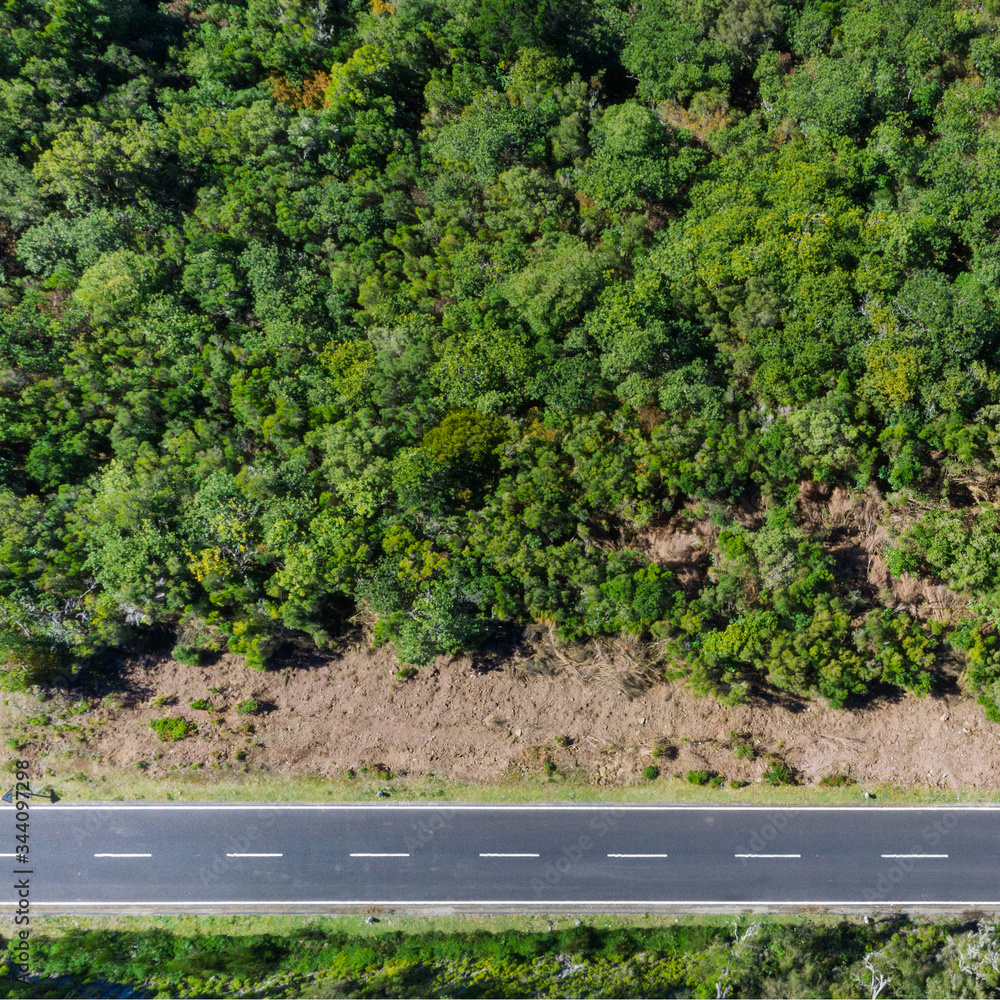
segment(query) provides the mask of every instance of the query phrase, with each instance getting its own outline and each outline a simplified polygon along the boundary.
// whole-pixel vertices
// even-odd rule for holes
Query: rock
[[[949,713],[946,712],[940,716],[940,721],[948,721],[950,717]]]
[[[522,733],[522,729],[515,729],[514,732],[514,736],[517,737],[521,737]]]
[[[372,916],[368,916],[365,920],[365,924],[370,925],[374,924],[379,922],[379,918]]]
[[[644,725],[646,721],[647,720],[643,717],[638,720],[640,725]]]

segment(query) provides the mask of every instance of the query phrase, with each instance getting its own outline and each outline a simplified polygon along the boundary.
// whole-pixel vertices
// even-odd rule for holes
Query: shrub
[[[712,777],[712,772],[705,770],[689,770],[686,776],[686,780],[693,785],[704,786],[708,784]]]
[[[190,735],[196,731],[195,724],[182,718],[162,718],[153,720],[150,725],[160,739],[166,741],[178,741]]]
[[[196,667],[201,665],[202,661],[202,654],[200,648],[188,645],[179,644],[172,648],[171,655],[172,659],[187,666]]]
[[[6,739],[6,744],[9,749],[15,750],[19,750],[21,745],[20,741],[17,738],[11,737]]]
[[[795,785],[797,781],[794,773],[785,762],[780,759],[774,759],[764,772],[762,778],[764,782],[773,786],[786,785]]]
[[[236,751],[234,756],[237,761],[246,761],[248,754],[246,750],[241,749]]]
[[[405,666],[399,669],[396,673],[395,677],[401,681],[411,680],[416,677],[418,672],[416,668]]]
[[[731,789],[739,789],[748,786],[749,782],[735,779],[730,781],[729,785]]]
[[[196,710],[203,710],[208,711],[212,709],[212,705],[211,702],[205,699],[198,699],[190,703],[190,708]]]
[[[653,751],[653,757],[657,759],[675,759],[677,755],[677,748],[670,740],[660,740],[657,744]]]
[[[819,785],[825,787],[849,787],[855,785],[855,780],[846,775],[840,774],[826,775],[819,781]]]
[[[51,720],[49,716],[44,714],[40,714],[27,717],[26,721],[27,725],[40,727],[48,725]]]
[[[725,780],[723,775],[715,775],[710,778],[709,783],[711,787],[716,788],[720,788],[724,786]]]
[[[649,780],[654,780],[660,775],[660,769],[653,765],[647,765],[643,770],[644,777]]]
[[[560,747],[567,747],[571,741],[569,737],[565,735],[562,734],[554,736],[554,740],[555,744]]]
[[[557,771],[557,766],[554,762],[550,761],[545,761],[544,768],[547,774],[553,774]]]
[[[259,709],[259,703],[254,699],[245,699],[239,703],[236,709],[237,714],[242,716],[245,715],[256,714]]]

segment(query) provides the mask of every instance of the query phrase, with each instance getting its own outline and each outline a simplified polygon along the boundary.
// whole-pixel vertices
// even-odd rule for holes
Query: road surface
[[[1000,807],[755,807],[558,805],[508,806],[393,804],[292,805],[138,804],[49,805],[36,802],[30,808],[31,905],[41,912],[92,912],[310,909],[335,910],[355,907],[489,909],[719,907],[948,907],[1000,909]],[[15,808],[0,806],[0,851],[15,870]]]

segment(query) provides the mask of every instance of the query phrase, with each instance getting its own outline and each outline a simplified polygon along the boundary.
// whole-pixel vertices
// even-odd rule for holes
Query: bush
[[[724,786],[725,780],[723,775],[715,775],[711,777],[709,783],[712,788],[720,788]]]
[[[729,786],[732,789],[738,789],[746,787],[749,785],[749,782],[735,779],[730,781]]]
[[[150,724],[160,740],[173,742],[180,740],[194,733],[197,728],[194,723],[182,718],[162,718],[153,720]]]
[[[410,680],[416,677],[418,672],[416,668],[405,666],[397,671],[395,677],[401,681],[405,681]]]
[[[797,784],[797,780],[795,775],[791,768],[783,761],[779,759],[774,759],[762,775],[762,779],[765,783],[775,786]]]
[[[548,775],[554,774],[557,770],[557,766],[554,762],[550,761],[545,761],[544,765],[544,769]]]
[[[190,703],[190,709],[209,711],[213,708],[211,702],[205,699],[198,699]]]
[[[660,774],[660,769],[653,765],[644,766],[643,773],[644,777],[649,780],[655,780]]]
[[[702,786],[706,786],[713,776],[712,772],[705,770],[689,770],[686,776],[686,780],[693,785]]]
[[[855,785],[855,780],[846,775],[840,774],[834,774],[823,777],[818,784],[823,787],[849,787]]]
[[[562,734],[554,736],[554,740],[555,744],[560,747],[567,747],[571,741],[569,737],[565,735]]]
[[[259,705],[257,701],[253,699],[245,699],[239,703],[236,709],[237,714],[242,716],[245,715],[256,714],[259,709]]]
[[[171,650],[171,658],[178,662],[187,666],[196,667],[202,665],[202,651],[197,647],[188,645],[178,644]]]

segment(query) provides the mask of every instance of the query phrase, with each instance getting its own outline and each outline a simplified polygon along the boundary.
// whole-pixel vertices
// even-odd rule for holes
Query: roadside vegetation
[[[997,924],[981,918],[941,917],[930,922],[900,915],[812,918],[764,916],[740,917],[521,917],[515,927],[512,918],[372,916],[370,926],[360,914],[354,917],[208,917],[192,918],[44,919],[33,942],[32,965],[36,979],[28,986],[0,984],[0,997],[76,997],[128,993],[136,997],[577,997],[651,996],[738,997],[980,997],[997,995],[1000,940]]]
[[[1000,12],[995,3],[776,0],[692,5],[674,0],[375,0],[151,4],[134,0],[15,0],[0,11],[0,569],[0,644],[8,688],[77,671],[104,647],[134,647],[168,629],[175,658],[193,668],[229,650],[263,669],[290,644],[328,650],[358,621],[411,669],[493,639],[505,623],[542,623],[559,642],[625,635],[646,646],[655,667],[734,703],[763,688],[824,697],[837,706],[882,690],[930,691],[943,672],[962,672],[992,718],[1000,716],[1000,571],[996,481],[1000,403],[997,219],[1000,215]],[[675,559],[667,542],[686,532],[699,538]]]
[[[141,768],[132,772],[91,763],[86,772],[68,773],[39,783],[40,795],[52,790],[68,801],[157,801],[306,802],[371,801],[382,791],[394,800],[416,801],[516,803],[551,802],[655,803],[659,802],[778,805],[888,804],[901,805],[980,803],[1000,801],[1000,790],[976,788],[957,789],[875,782],[857,785],[837,774],[817,785],[795,786],[723,780],[692,781],[689,777],[660,776],[651,781],[640,772],[633,782],[607,786],[594,785],[579,770],[551,773],[541,770],[493,782],[462,782],[435,775],[381,777],[366,767],[336,778],[302,775],[280,775],[250,771],[244,774],[219,776],[202,768],[188,768],[149,778]]]

